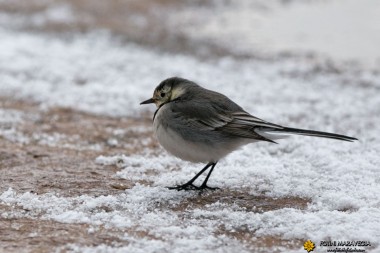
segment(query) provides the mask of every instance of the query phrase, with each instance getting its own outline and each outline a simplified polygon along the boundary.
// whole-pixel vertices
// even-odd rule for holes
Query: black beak
[[[140,105],[153,103],[156,101],[152,98],[149,99],[140,103]]]

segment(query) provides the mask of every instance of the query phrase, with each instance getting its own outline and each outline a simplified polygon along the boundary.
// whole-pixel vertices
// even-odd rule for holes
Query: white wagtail
[[[273,140],[292,134],[328,138],[346,141],[353,141],[358,139],[352,137],[331,133],[286,127],[268,122],[251,115],[234,102],[224,95],[204,88],[189,80],[176,77],[172,77],[161,82],[154,91],[153,97],[140,104],[156,103],[157,108],[153,117],[154,132],[160,144],[168,151],[175,156],[187,161],[208,164],[186,184],[168,188],[179,190],[190,190],[217,189],[207,186],[207,182],[214,168],[218,161],[240,147],[253,142],[265,141],[277,143]],[[196,179],[210,167],[212,167],[200,187],[193,184]]]

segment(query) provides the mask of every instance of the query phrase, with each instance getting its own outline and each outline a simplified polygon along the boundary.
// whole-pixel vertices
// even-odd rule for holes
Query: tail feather
[[[281,129],[269,128],[262,128],[258,131],[268,134],[272,134],[273,133],[274,135],[279,134],[291,134],[308,136],[317,137],[327,138],[339,140],[352,142],[359,139],[356,138],[338,134],[324,132],[311,130],[300,129],[294,128],[285,127]]]

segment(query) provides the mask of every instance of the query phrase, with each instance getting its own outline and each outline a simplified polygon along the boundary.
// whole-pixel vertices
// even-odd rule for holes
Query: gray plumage
[[[212,168],[204,183],[204,188],[209,188],[206,184],[214,166],[219,160],[240,147],[252,142],[261,141],[276,142],[273,140],[292,134],[320,137],[348,141],[354,141],[356,138],[330,133],[285,127],[265,121],[250,114],[234,102],[224,95],[204,88],[191,81],[182,78],[172,77],[161,82],[157,87],[152,98],[141,103],[156,103],[158,108],[153,118],[154,131],[161,145],[172,154],[186,161],[208,163]],[[175,188],[179,190],[189,188],[194,189],[193,182],[198,175],[186,184]]]

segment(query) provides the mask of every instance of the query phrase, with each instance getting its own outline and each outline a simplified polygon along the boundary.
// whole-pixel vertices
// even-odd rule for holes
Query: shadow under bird
[[[187,161],[208,164],[186,184],[168,188],[179,190],[192,190],[217,189],[206,185],[218,161],[243,145],[259,141],[264,141],[276,143],[274,140],[282,138],[292,134],[334,139],[351,142],[358,139],[352,137],[331,133],[286,127],[265,121],[250,114],[237,104],[224,95],[204,88],[189,80],[177,77],[171,77],[161,82],[154,91],[153,97],[140,104],[146,104],[155,103],[157,107],[153,117],[153,125],[155,134],[160,144],[168,151],[175,156]],[[200,187],[193,184],[196,179],[209,168],[210,170]]]

